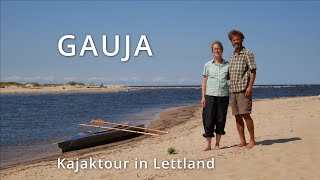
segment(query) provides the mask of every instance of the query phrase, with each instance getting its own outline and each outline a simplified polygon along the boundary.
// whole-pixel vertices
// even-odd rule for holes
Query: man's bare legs
[[[254,147],[255,143],[254,134],[254,124],[252,119],[250,115],[251,114],[245,114],[241,115],[237,115],[235,116],[236,120],[237,127],[240,138],[240,142],[238,146],[239,147],[247,146],[245,147],[250,148]],[[250,136],[250,141],[247,145],[245,138],[244,131],[244,125],[243,118],[246,122],[247,128],[249,132]]]
[[[212,138],[211,137],[207,137],[209,138],[206,138],[208,143],[206,149],[203,151],[207,151],[211,150],[211,142]]]
[[[218,150],[220,149],[220,142],[222,135],[220,134],[216,134],[216,140],[215,149]]]
[[[240,142],[238,146],[238,147],[242,147],[246,146],[246,142],[244,132],[244,123],[242,118],[241,115],[235,115],[237,128],[240,138]]]
[[[246,146],[247,148],[251,148],[255,146],[254,131],[254,124],[252,119],[250,115],[251,114],[245,114],[241,116],[245,119],[248,131],[249,131],[250,137],[250,141]]]

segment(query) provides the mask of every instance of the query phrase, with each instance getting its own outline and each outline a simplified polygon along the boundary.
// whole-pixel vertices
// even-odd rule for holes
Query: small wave
[[[299,87],[303,87],[306,85],[258,85],[253,87],[254,88],[290,88]]]

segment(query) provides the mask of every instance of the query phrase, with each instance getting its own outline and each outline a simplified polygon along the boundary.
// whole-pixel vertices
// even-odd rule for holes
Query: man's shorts
[[[231,100],[232,114],[234,115],[251,114],[252,108],[252,96],[248,97],[245,96],[245,91],[242,92],[234,93],[229,94],[231,95]]]

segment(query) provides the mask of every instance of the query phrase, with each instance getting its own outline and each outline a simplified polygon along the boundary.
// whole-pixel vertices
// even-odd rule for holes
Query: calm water
[[[1,166],[37,157],[41,157],[60,152],[56,142],[60,141],[85,129],[77,125],[81,123],[88,123],[94,118],[99,118],[115,122],[139,121],[147,125],[152,120],[157,119],[160,113],[169,108],[189,104],[195,104],[200,102],[201,94],[201,89],[197,88],[180,88],[178,89],[163,89],[141,90],[125,92],[99,93],[49,94],[0,95],[1,105],[1,117],[0,126],[1,130],[0,147]],[[320,85],[305,85],[301,86],[259,86],[254,88],[254,99],[303,96],[312,96],[320,94]]]

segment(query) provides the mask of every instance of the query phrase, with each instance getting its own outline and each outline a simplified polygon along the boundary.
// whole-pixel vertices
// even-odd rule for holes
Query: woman
[[[227,110],[229,102],[229,86],[227,83],[229,76],[228,67],[229,69],[229,63],[222,58],[223,49],[223,45],[220,41],[216,41],[211,44],[212,51],[214,58],[208,62],[204,65],[202,87],[202,97],[201,104],[203,108],[203,114],[202,114],[204,129],[205,133],[203,135],[207,140],[208,143],[205,151],[211,150],[211,141],[213,136],[214,138],[214,133],[216,133],[216,140],[215,149],[220,149],[220,144],[221,136],[225,134],[224,130],[226,121]]]

